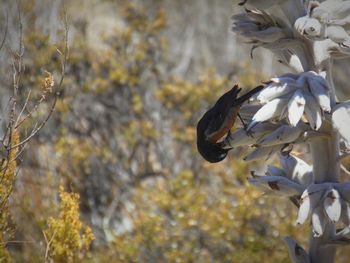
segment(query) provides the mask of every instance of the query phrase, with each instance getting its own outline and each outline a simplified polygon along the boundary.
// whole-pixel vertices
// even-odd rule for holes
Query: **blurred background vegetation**
[[[251,88],[275,74],[286,71],[268,51],[256,50],[254,60],[250,60],[250,47],[238,43],[230,30],[230,16],[239,11],[237,3],[229,0],[177,0],[99,0],[66,1],[69,29],[69,53],[63,91],[58,100],[55,111],[46,125],[25,150],[19,162],[14,163],[1,185],[0,194],[8,197],[0,218],[0,262],[247,262],[290,262],[282,239],[289,234],[305,246],[308,239],[308,227],[295,227],[296,209],[286,201],[267,197],[247,184],[246,179],[252,169],[264,170],[265,162],[244,163],[240,157],[245,149],[239,149],[224,162],[213,165],[204,162],[197,152],[195,145],[195,128],[197,120],[222,93],[237,83],[246,88]],[[40,98],[41,83],[49,71],[57,83],[60,70],[59,53],[64,44],[63,0],[18,0],[23,28],[24,69],[19,92],[24,98],[29,90]],[[0,53],[0,65],[1,109],[5,108],[10,93],[13,70],[10,50],[18,45],[19,23],[16,1],[0,0],[0,38],[8,25],[6,43]],[[341,61],[336,71],[340,85],[345,86],[346,80],[347,61]],[[347,262],[348,251],[342,250],[338,262]],[[45,114],[49,107],[49,100],[36,115]],[[25,136],[25,129],[15,136]],[[17,164],[21,170],[15,174]]]

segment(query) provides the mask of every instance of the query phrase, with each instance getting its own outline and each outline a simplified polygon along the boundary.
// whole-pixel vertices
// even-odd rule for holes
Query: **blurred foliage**
[[[289,234],[297,234],[290,223],[294,220],[284,210],[273,208],[274,204],[261,198],[261,194],[247,185],[238,185],[234,183],[234,177],[222,173],[223,178],[216,178],[217,189],[213,190],[208,178],[197,178],[191,171],[187,170],[181,172],[174,178],[159,179],[155,182],[143,184],[136,189],[133,201],[135,206],[128,212],[133,224],[133,231],[115,237],[113,249],[122,262],[137,262],[140,257],[142,262],[268,262],[271,258],[276,262],[290,262],[284,248],[280,244],[280,237]],[[242,169],[248,172],[248,167],[241,163],[235,163]]]
[[[10,138],[12,143],[11,143],[14,147],[9,150],[9,154],[7,159],[2,159],[0,167],[1,167],[0,174],[0,261],[6,262],[10,262],[11,259],[6,248],[6,240],[10,239],[13,235],[13,230],[9,223],[10,216],[9,205],[9,198],[12,193],[14,183],[16,178],[17,168],[17,163],[16,159],[18,154],[19,148],[14,146],[20,144],[20,138],[19,134],[17,130],[12,130]]]
[[[60,210],[58,218],[48,218],[48,228],[45,233],[49,254],[55,262],[75,262],[79,259],[83,258],[84,253],[89,247],[94,237],[91,228],[87,226],[83,226],[83,224],[80,220],[79,209],[79,195],[77,194],[64,192],[63,187],[60,187],[60,197],[61,201],[60,206]]]
[[[58,100],[55,114],[48,125],[27,151],[12,199],[12,215],[16,228],[14,236],[0,241],[2,245],[8,240],[27,240],[31,241],[8,246],[12,257],[17,262],[43,262],[46,253],[53,262],[282,262],[289,262],[287,251],[281,240],[283,236],[291,235],[304,245],[307,240],[307,229],[293,226],[297,210],[285,200],[265,197],[247,184],[246,179],[252,166],[261,168],[262,164],[256,163],[247,164],[231,156],[220,164],[207,164],[197,153],[195,141],[195,125],[202,113],[225,91],[238,82],[243,87],[252,87],[265,78],[260,74],[247,68],[235,68],[231,74],[222,76],[212,68],[205,69],[201,75],[193,80],[171,74],[176,60],[169,56],[169,45],[164,33],[168,26],[166,13],[162,8],[162,1],[154,1],[152,11],[133,1],[120,1],[117,12],[119,26],[114,29],[113,34],[104,37],[105,48],[98,50],[91,48],[83,31],[76,32],[71,43],[64,92]],[[53,78],[60,69],[56,48],[61,48],[61,44],[53,45],[52,40],[38,29],[34,30],[29,25],[25,35],[25,69],[22,83],[24,91],[33,90],[33,95],[41,95],[34,90],[41,88],[44,71],[53,72]],[[2,234],[6,230],[10,210],[6,208],[7,212],[0,215]],[[0,188],[1,196],[11,189],[5,185]],[[7,174],[10,186],[13,182],[13,175]],[[69,193],[59,189],[62,181],[65,189],[69,189]],[[31,24],[35,24],[35,16],[29,16]],[[245,72],[238,77],[237,72]]]

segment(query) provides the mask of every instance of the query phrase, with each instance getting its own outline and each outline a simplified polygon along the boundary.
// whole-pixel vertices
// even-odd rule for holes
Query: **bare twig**
[[[49,261],[49,256],[50,246],[53,241],[54,238],[56,234],[56,232],[55,230],[50,240],[48,240],[46,235],[44,231],[42,231],[43,234],[47,245],[46,248],[45,252],[44,263],[50,262]]]
[[[0,46],[0,50],[2,49],[6,40],[8,31],[8,12],[6,12],[6,19],[5,30],[2,41],[1,40]]]
[[[341,170],[347,174],[348,175],[350,175],[350,171],[342,164],[340,164],[340,166]]]
[[[21,117],[22,117],[23,113],[26,108],[31,94],[31,90],[29,90],[27,97],[23,106],[19,114],[15,123],[15,128],[19,127],[20,124],[23,123],[24,120],[20,121]]]
[[[10,149],[11,149],[23,146],[25,144],[41,130],[45,125],[51,116],[54,110],[59,96],[60,96],[62,89],[63,85],[63,81],[65,77],[66,68],[68,57],[69,48],[68,47],[68,23],[66,9],[64,12],[65,37],[64,35],[65,44],[63,54],[58,48],[57,51],[61,56],[62,57],[61,64],[61,77],[57,88],[54,94],[54,98],[52,104],[48,113],[45,119],[33,129],[29,136],[28,136],[19,143],[15,145],[12,145]]]

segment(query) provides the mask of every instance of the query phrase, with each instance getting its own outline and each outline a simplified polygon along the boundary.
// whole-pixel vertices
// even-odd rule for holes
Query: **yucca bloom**
[[[343,48],[337,51],[346,51],[343,53],[348,53],[350,48],[350,39],[349,32],[350,20],[349,16],[350,8],[350,1],[334,0],[328,0],[321,3],[313,1],[309,6],[307,15],[299,18],[295,21],[294,27],[299,33],[312,40],[320,40],[329,39],[336,43]]]
[[[250,183],[260,188],[269,194],[274,194],[280,196],[295,197],[299,197],[305,190],[309,185],[313,183],[313,179],[312,166],[309,165],[301,159],[295,156],[288,154],[281,154],[280,157],[281,168],[273,166],[268,166],[266,173],[266,175],[262,176],[252,173],[252,177],[247,179]]]
[[[329,113],[331,110],[330,95],[328,85],[324,78],[314,72],[310,71],[299,74],[287,74],[276,78],[272,78],[266,87],[256,97],[257,101],[265,105],[257,111],[247,129],[253,128],[258,123],[275,119],[286,119],[291,126],[296,126],[305,114],[305,117],[312,129],[317,130],[321,127],[323,119],[324,113]]]
[[[289,22],[293,24],[295,20],[299,17],[303,16],[306,14],[306,10],[301,0],[244,0],[239,3],[239,5],[247,5],[248,7],[252,7],[264,10],[269,9],[272,7],[276,7],[280,8],[287,18],[288,18]]]
[[[311,213],[311,218],[313,230],[315,236],[321,236],[324,232],[325,226],[327,222],[337,223],[340,220],[346,227],[350,227],[350,196],[349,192],[350,188],[350,183],[323,183],[321,184],[311,184],[303,193],[301,197],[297,221],[297,224],[303,224]]]
[[[229,134],[222,143],[222,147],[252,146],[253,150],[243,159],[247,161],[259,159],[266,160],[275,154],[279,154],[280,167],[268,165],[264,176],[252,171],[249,182],[269,194],[290,199],[298,208],[297,224],[303,224],[310,216],[313,232],[308,253],[292,239],[288,237],[285,239],[292,262],[297,263],[334,263],[335,245],[350,244],[350,182],[340,182],[340,166],[342,158],[350,153],[350,102],[339,102],[335,96],[336,90],[332,78],[332,59],[350,56],[350,1],[328,0],[322,2],[297,0],[245,0],[239,3],[247,8],[245,13],[233,16],[233,31],[247,42],[253,44],[253,48],[261,46],[269,49],[277,56],[279,61],[298,73],[289,73],[270,79],[261,90],[252,97],[250,105],[242,107],[240,111],[242,118],[248,125]],[[311,152],[312,166],[291,153],[294,144],[307,144]],[[335,232],[336,224],[343,223],[343,228]]]
[[[290,30],[286,27],[282,27],[282,21],[278,21],[266,12],[258,9],[254,9],[252,10],[246,10],[246,13],[239,14],[232,17],[233,21],[233,26],[232,30],[237,33],[238,36],[242,38],[245,42],[257,45],[262,45],[276,42],[282,39],[287,38],[291,36]]]

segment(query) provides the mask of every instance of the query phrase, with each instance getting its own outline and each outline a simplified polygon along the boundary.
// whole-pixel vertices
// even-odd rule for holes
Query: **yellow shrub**
[[[48,223],[48,228],[45,232],[47,237],[48,244],[51,258],[55,260],[55,262],[76,262],[75,260],[79,257],[83,257],[94,238],[91,228],[89,226],[85,226],[80,219],[79,210],[79,195],[75,193],[68,193],[63,190],[63,186],[60,189],[60,197],[61,199],[60,210],[58,218],[49,218]]]
[[[9,208],[9,198],[12,191],[16,173],[17,169],[17,164],[16,159],[18,154],[19,148],[15,147],[10,150],[8,155],[6,159],[3,163],[1,167],[0,178],[0,212],[0,262],[10,262],[11,260],[8,252],[6,248],[6,238],[10,235],[11,230],[8,224],[8,220],[10,215]],[[14,146],[20,144],[20,139],[18,131],[14,130],[11,135],[10,146]]]

